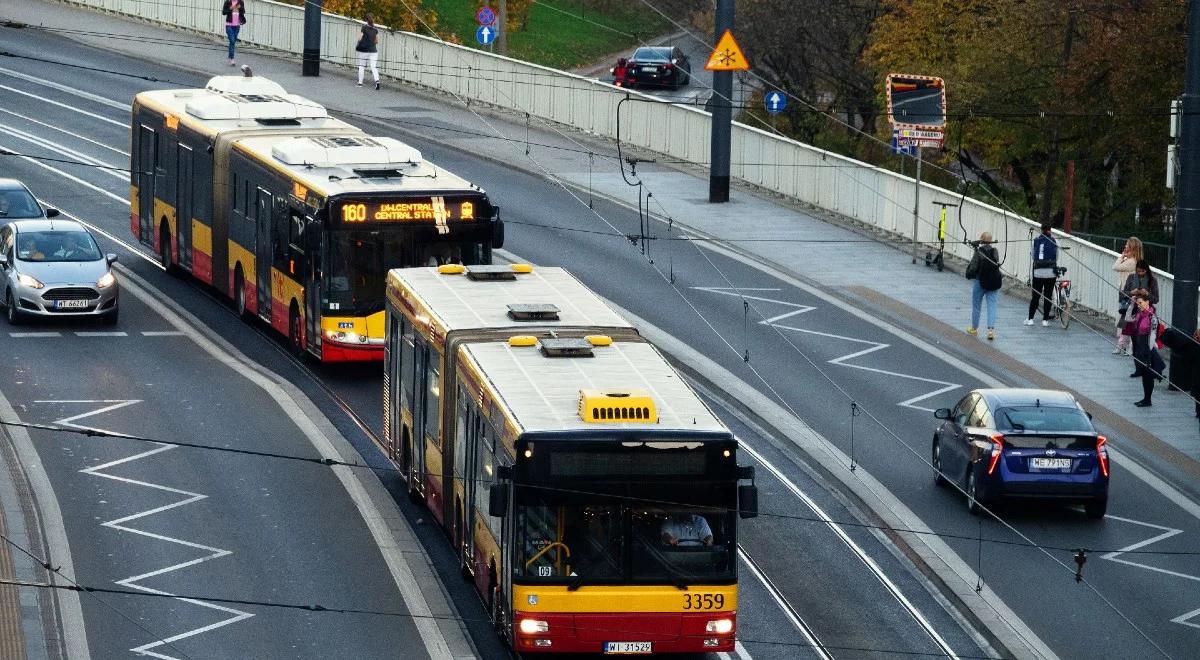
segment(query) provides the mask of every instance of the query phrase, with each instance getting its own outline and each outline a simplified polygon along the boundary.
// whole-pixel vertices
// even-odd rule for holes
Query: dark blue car
[[[1103,518],[1107,509],[1110,466],[1105,437],[1096,431],[1088,414],[1069,393],[1052,390],[1020,389],[980,389],[969,392],[953,409],[937,409],[935,416],[944,421],[933,436],[931,460],[938,485],[959,484],[966,493],[969,512],[979,515],[981,507],[1007,499],[1049,499],[1083,504],[1088,517]]]

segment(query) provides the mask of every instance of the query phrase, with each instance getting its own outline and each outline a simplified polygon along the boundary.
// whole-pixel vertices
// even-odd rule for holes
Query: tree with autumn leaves
[[[322,11],[362,19],[368,13],[372,14],[376,23],[395,30],[400,30],[429,35],[431,31],[438,32],[437,13],[421,4],[419,0],[329,0],[322,0]],[[305,0],[280,0],[288,4],[300,6],[305,5]]]
[[[1122,231],[1136,215],[1151,219],[1174,202],[1164,186],[1170,101],[1183,91],[1186,4],[1184,0],[845,0],[835,9],[810,0],[739,0],[739,35],[762,76],[809,101],[824,115],[799,102],[778,125],[800,139],[879,163],[894,162],[874,140],[865,140],[845,123],[889,141],[889,126],[883,112],[883,79],[891,71],[944,77],[950,115],[945,151],[927,156],[956,173],[961,170],[989,192],[971,191],[985,200],[998,195],[1024,214],[1062,224],[1066,163],[1074,162],[1074,228],[1083,231]],[[768,17],[786,9],[795,18],[786,24],[807,26],[800,44],[791,30],[771,21],[746,20],[750,17]],[[864,104],[863,79],[869,81],[870,103]]]

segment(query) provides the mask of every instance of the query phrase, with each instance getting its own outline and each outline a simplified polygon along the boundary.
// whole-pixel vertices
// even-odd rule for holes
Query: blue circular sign
[[[498,29],[493,26],[483,25],[477,29],[476,36],[478,42],[482,45],[489,45],[494,41],[498,33]]]
[[[774,90],[764,95],[764,105],[766,110],[773,114],[779,113],[785,109],[787,105],[787,95],[783,92],[778,90]]]
[[[496,15],[494,10],[488,6],[483,6],[477,12],[476,17],[477,21],[480,25],[487,26],[493,25],[496,20]]]

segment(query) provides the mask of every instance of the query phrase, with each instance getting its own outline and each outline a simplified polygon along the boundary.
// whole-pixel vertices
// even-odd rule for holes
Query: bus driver
[[[713,542],[713,535],[710,527],[706,519],[698,514],[679,511],[674,511],[663,522],[660,528],[663,544],[682,547],[711,546]]]

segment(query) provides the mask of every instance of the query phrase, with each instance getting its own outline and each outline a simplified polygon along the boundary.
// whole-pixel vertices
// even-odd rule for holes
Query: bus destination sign
[[[476,200],[448,200],[440,195],[427,198],[412,198],[397,200],[350,200],[342,202],[337,218],[345,224],[374,223],[433,222],[441,227],[448,221],[472,221],[476,219]]]

